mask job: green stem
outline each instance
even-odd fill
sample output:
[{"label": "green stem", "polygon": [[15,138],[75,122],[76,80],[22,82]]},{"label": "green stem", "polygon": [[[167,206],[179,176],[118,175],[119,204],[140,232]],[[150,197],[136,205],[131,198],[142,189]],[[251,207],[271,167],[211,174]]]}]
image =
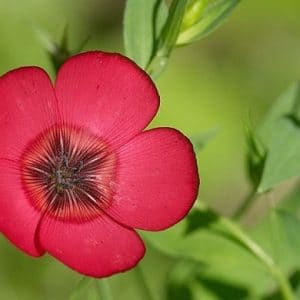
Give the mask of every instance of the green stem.
[{"label": "green stem", "polygon": [[135,275],[140,287],[143,294],[143,295],[142,299],[147,300],[153,300],[153,298],[149,287],[147,283],[142,270],[140,266],[138,265],[137,265],[134,270]]},{"label": "green stem", "polygon": [[294,296],[293,291],[289,282],[285,276],[278,267],[270,256],[254,241],[235,224],[230,220],[221,216],[220,220],[224,227],[228,229],[230,233],[248,249],[256,258],[262,262],[272,275],[277,281],[283,298],[285,300],[295,300]]},{"label": "green stem", "polygon": [[101,300],[113,300],[113,299],[110,288],[109,284],[107,279],[101,279],[99,280],[95,280],[95,284],[96,286],[97,292],[100,298],[98,299]]},{"label": "green stem", "polygon": [[240,205],[234,213],[233,216],[233,218],[237,220],[242,218],[242,217],[247,211],[255,199],[256,197],[256,190],[252,189],[250,193],[246,195],[246,197],[242,200]]}]

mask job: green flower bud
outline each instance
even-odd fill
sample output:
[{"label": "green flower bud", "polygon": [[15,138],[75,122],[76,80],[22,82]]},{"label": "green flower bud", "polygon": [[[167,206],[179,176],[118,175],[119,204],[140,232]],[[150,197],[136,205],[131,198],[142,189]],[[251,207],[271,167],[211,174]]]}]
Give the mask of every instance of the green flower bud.
[{"label": "green flower bud", "polygon": [[181,30],[182,31],[183,31],[197,23],[201,17],[204,9],[208,0],[190,0],[187,6],[182,23]]}]

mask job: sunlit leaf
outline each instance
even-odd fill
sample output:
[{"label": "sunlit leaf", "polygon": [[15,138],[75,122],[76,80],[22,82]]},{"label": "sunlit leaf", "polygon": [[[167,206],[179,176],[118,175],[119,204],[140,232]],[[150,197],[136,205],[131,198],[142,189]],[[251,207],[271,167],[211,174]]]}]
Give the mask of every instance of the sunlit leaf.
[{"label": "sunlit leaf", "polygon": [[[204,212],[194,214],[194,225],[189,224],[189,218],[174,227],[165,231],[158,233],[143,233],[144,238],[159,250],[168,255],[173,257],[189,259],[201,266],[202,275],[218,281],[224,281],[230,283],[234,286],[247,286],[255,294],[261,294],[273,281],[258,260],[245,248],[237,241],[233,237],[230,233],[224,229],[217,215],[209,211],[207,217],[203,217]],[[197,227],[195,218],[198,218],[199,223]]]},{"label": "sunlit leaf", "polygon": [[264,192],[272,188],[283,181],[300,175],[300,127],[295,121],[287,117],[283,117],[277,121],[273,128],[272,137],[269,147],[261,182],[258,188],[258,192]]},{"label": "sunlit leaf", "polygon": [[168,18],[164,27],[161,34],[158,46],[158,50],[159,56],[169,56],[169,55],[174,47],[179,34],[184,14],[186,8],[187,0],[173,0],[170,9]]},{"label": "sunlit leaf", "polygon": [[211,0],[206,2],[207,3],[199,21],[191,27],[187,28],[180,33],[177,41],[177,45],[182,45],[194,42],[203,38],[218,28],[229,16],[240,1],[241,0]]},{"label": "sunlit leaf", "polygon": [[299,82],[296,82],[285,92],[274,103],[256,132],[258,139],[262,142],[266,149],[266,159],[258,189],[259,192],[264,192],[274,187],[281,182],[292,177],[300,175],[300,165],[298,162],[298,154],[300,145],[298,141],[300,132],[299,122],[300,110],[300,86]]},{"label": "sunlit leaf", "polygon": [[293,116],[297,118],[300,112],[299,108],[300,108],[300,82],[295,82],[272,104],[270,109],[264,118],[260,126],[259,127],[257,132],[260,136],[265,145],[269,145],[271,141],[273,135],[274,127],[279,119],[285,116]]},{"label": "sunlit leaf", "polygon": [[135,61],[140,67],[145,68],[149,62],[156,46],[157,39],[166,20],[168,13],[167,7],[163,0],[126,0],[126,7],[124,17],[124,39],[126,55]]},{"label": "sunlit leaf", "polygon": [[153,79],[157,78],[160,74],[165,68],[169,59],[170,55],[172,51],[175,46],[178,35],[181,27],[184,14],[186,8],[187,0],[173,0],[170,7],[168,17],[164,26],[163,27],[157,43],[157,47],[155,47],[155,51],[152,58],[150,63],[146,69],[148,73]]},{"label": "sunlit leaf", "polygon": [[272,209],[268,214],[268,216],[252,231],[253,238],[265,248],[272,256],[277,265],[287,274],[291,274],[297,270],[300,270],[300,259],[299,255],[300,249],[300,238],[299,234],[300,228],[300,220],[291,214],[279,209]]}]

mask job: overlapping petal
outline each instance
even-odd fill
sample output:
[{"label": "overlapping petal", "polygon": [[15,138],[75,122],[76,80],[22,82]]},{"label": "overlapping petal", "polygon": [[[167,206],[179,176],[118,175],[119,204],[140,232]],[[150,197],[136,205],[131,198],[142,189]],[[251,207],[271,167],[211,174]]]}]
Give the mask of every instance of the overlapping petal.
[{"label": "overlapping petal", "polygon": [[155,115],[159,105],[159,96],[155,87],[148,75],[140,69],[130,60],[118,54],[111,54],[100,52],[90,52],[77,55],[67,60],[58,73],[55,88],[63,118],[66,123],[87,127],[108,142],[113,146],[117,147],[123,144],[146,127]]},{"label": "overlapping petal", "polygon": [[39,222],[41,218],[41,214],[34,209],[30,203],[26,194],[25,193],[21,184],[17,163],[9,160],[0,159],[0,174],[1,178],[0,183],[0,231],[14,244],[20,249],[33,256],[41,256],[44,252],[36,241],[36,233]]},{"label": "overlapping petal", "polygon": [[168,128],[158,128],[141,133],[125,145],[118,150],[119,162],[116,181],[114,185],[115,195],[110,207],[108,208],[107,213],[120,222],[132,227],[147,230],[159,230],[164,229],[174,224],[183,218],[187,213],[195,201],[198,191],[199,181],[197,168],[194,151],[190,142],[186,137],[176,130]]},{"label": "overlapping petal", "polygon": [[[46,251],[73,269],[83,274],[98,277],[108,276],[134,267],[143,256],[145,251],[143,243],[133,228],[148,230],[161,230],[173,225],[184,217],[192,206],[198,193],[199,181],[196,161],[192,146],[188,139],[178,131],[168,128],[161,128],[142,132],[156,114],[159,104],[159,95],[153,83],[146,73],[139,68],[130,60],[118,54],[111,54],[100,52],[89,52],[69,58],[59,71],[54,89],[48,76],[42,69],[35,67],[26,67],[11,71],[0,78],[0,204],[0,231],[18,247],[33,256],[40,256]],[[113,155],[115,167],[112,181],[98,188],[109,191],[106,205],[99,209],[99,217],[78,222],[74,218],[58,219],[46,212],[42,212],[32,205],[33,195],[28,194],[21,172],[24,154],[34,143],[38,136],[54,126],[58,129],[72,127],[90,131],[106,143]],[[49,160],[55,164],[57,157],[49,157],[49,148],[45,161]],[[88,174],[93,178],[102,174]],[[36,170],[43,173],[43,166]],[[44,184],[43,178],[37,183]]]},{"label": "overlapping petal", "polygon": [[54,90],[48,75],[42,69],[35,67],[24,67],[7,73],[0,78],[0,157],[15,159],[19,159],[24,150],[33,139],[44,130],[57,122],[58,115],[57,110],[57,102],[55,98]]},{"label": "overlapping petal", "polygon": [[42,221],[40,226],[39,239],[42,246],[52,255],[73,269],[86,275],[97,277],[104,277],[115,273],[124,271],[135,266],[139,260],[144,256],[145,249],[142,241],[136,233],[132,230],[119,225],[104,214],[92,221],[80,224],[72,223],[67,223],[45,216]]}]

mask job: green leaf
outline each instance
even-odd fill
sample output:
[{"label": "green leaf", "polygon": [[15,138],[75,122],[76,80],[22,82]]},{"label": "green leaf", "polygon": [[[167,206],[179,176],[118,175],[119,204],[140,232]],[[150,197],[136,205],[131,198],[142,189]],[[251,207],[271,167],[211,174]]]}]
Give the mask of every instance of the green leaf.
[{"label": "green leaf", "polygon": [[90,37],[90,36],[86,37],[81,43],[74,51],[69,48],[69,30],[67,24],[64,28],[60,42],[58,43],[53,40],[51,36],[41,29],[37,29],[36,32],[38,38],[47,52],[50,59],[56,72],[58,71],[60,67],[69,57],[78,53],[83,49]]},{"label": "green leaf", "polygon": [[[295,291],[298,290],[298,296],[299,294],[299,281],[300,259],[299,255],[300,247],[300,238],[299,234],[300,228],[300,220],[296,217],[280,209],[273,209],[263,221],[257,226],[253,232],[254,239],[264,246],[267,251],[272,254],[273,259],[289,277],[289,280]],[[277,290],[272,293],[268,293],[263,299],[283,299]],[[299,197],[299,190],[298,192],[298,199]],[[295,194],[291,196],[294,198]],[[296,297],[297,300],[300,297]]]},{"label": "green leaf", "polygon": [[158,42],[163,28],[166,23],[168,17],[169,11],[169,10],[164,0],[156,0],[157,4],[156,5],[154,16],[154,34],[155,46],[154,51],[157,46],[158,46]]},{"label": "green leaf", "polygon": [[295,270],[300,268],[300,259],[299,255],[300,249],[300,220],[291,214],[279,209],[272,209],[264,220],[253,230],[252,234],[255,240],[263,246],[272,256],[274,260],[286,274],[289,274]]},{"label": "green leaf", "polygon": [[[142,233],[143,237],[157,249],[169,256],[174,257],[188,259],[196,262],[201,270],[201,274],[217,281],[224,281],[230,283],[235,286],[247,286],[255,294],[262,294],[265,289],[273,282],[272,280],[258,260],[229,233],[224,227],[218,216],[210,211],[204,211],[201,209],[199,213],[192,214],[194,219],[194,224],[189,224],[191,219],[186,219],[170,229],[159,233]],[[199,222],[195,225],[197,217]]]},{"label": "green leaf", "polygon": [[170,55],[172,51],[175,46],[178,35],[181,27],[184,14],[186,7],[187,0],[173,0],[170,8],[168,17],[160,35],[157,46],[150,62],[146,69],[149,75],[154,79],[159,76],[166,66]]},{"label": "green leaf", "polygon": [[[293,257],[295,260],[295,264],[299,269],[300,267],[300,255],[299,257],[300,249],[300,234],[299,236],[300,228],[300,220],[292,215],[283,211],[277,210],[276,213],[277,221],[282,228],[282,238],[281,238],[277,235],[278,240],[277,242],[283,245],[286,245],[289,250],[285,254],[286,256],[289,252],[289,258]],[[276,232],[279,233],[278,229]]]},{"label": "green leaf", "polygon": [[261,180],[267,155],[267,152],[265,147],[258,136],[256,135],[250,126],[246,126],[246,142],[247,148],[246,159],[248,171],[248,175],[254,189],[256,190]]},{"label": "green leaf", "polygon": [[274,187],[281,182],[296,176],[300,176],[300,127],[292,118],[284,117],[277,121],[273,128],[271,142],[269,147],[261,182],[258,188],[258,192],[262,193]]},{"label": "green leaf", "polygon": [[271,141],[274,129],[276,126],[277,121],[281,118],[285,116],[292,116],[297,119],[299,119],[300,112],[299,108],[300,104],[300,82],[295,82],[281,95],[279,97],[272,106],[264,118],[262,123],[259,127],[257,132],[260,136],[265,145],[269,145]]},{"label": "green leaf", "polygon": [[148,64],[152,56],[156,46],[156,42],[158,37],[167,18],[168,10],[166,5],[163,0],[127,0],[124,17],[124,39],[126,55],[135,61],[140,67],[145,68]]},{"label": "green leaf", "polygon": [[191,27],[187,28],[180,33],[177,40],[176,45],[182,45],[194,42],[203,38],[218,28],[228,17],[232,13],[233,9],[237,6],[240,0],[211,0],[207,2],[207,3],[199,21]]},{"label": "green leaf", "polygon": [[174,47],[179,34],[182,23],[183,18],[186,8],[187,0],[173,0],[170,9],[168,18],[164,27],[161,34],[158,46],[158,55],[168,57]]}]

